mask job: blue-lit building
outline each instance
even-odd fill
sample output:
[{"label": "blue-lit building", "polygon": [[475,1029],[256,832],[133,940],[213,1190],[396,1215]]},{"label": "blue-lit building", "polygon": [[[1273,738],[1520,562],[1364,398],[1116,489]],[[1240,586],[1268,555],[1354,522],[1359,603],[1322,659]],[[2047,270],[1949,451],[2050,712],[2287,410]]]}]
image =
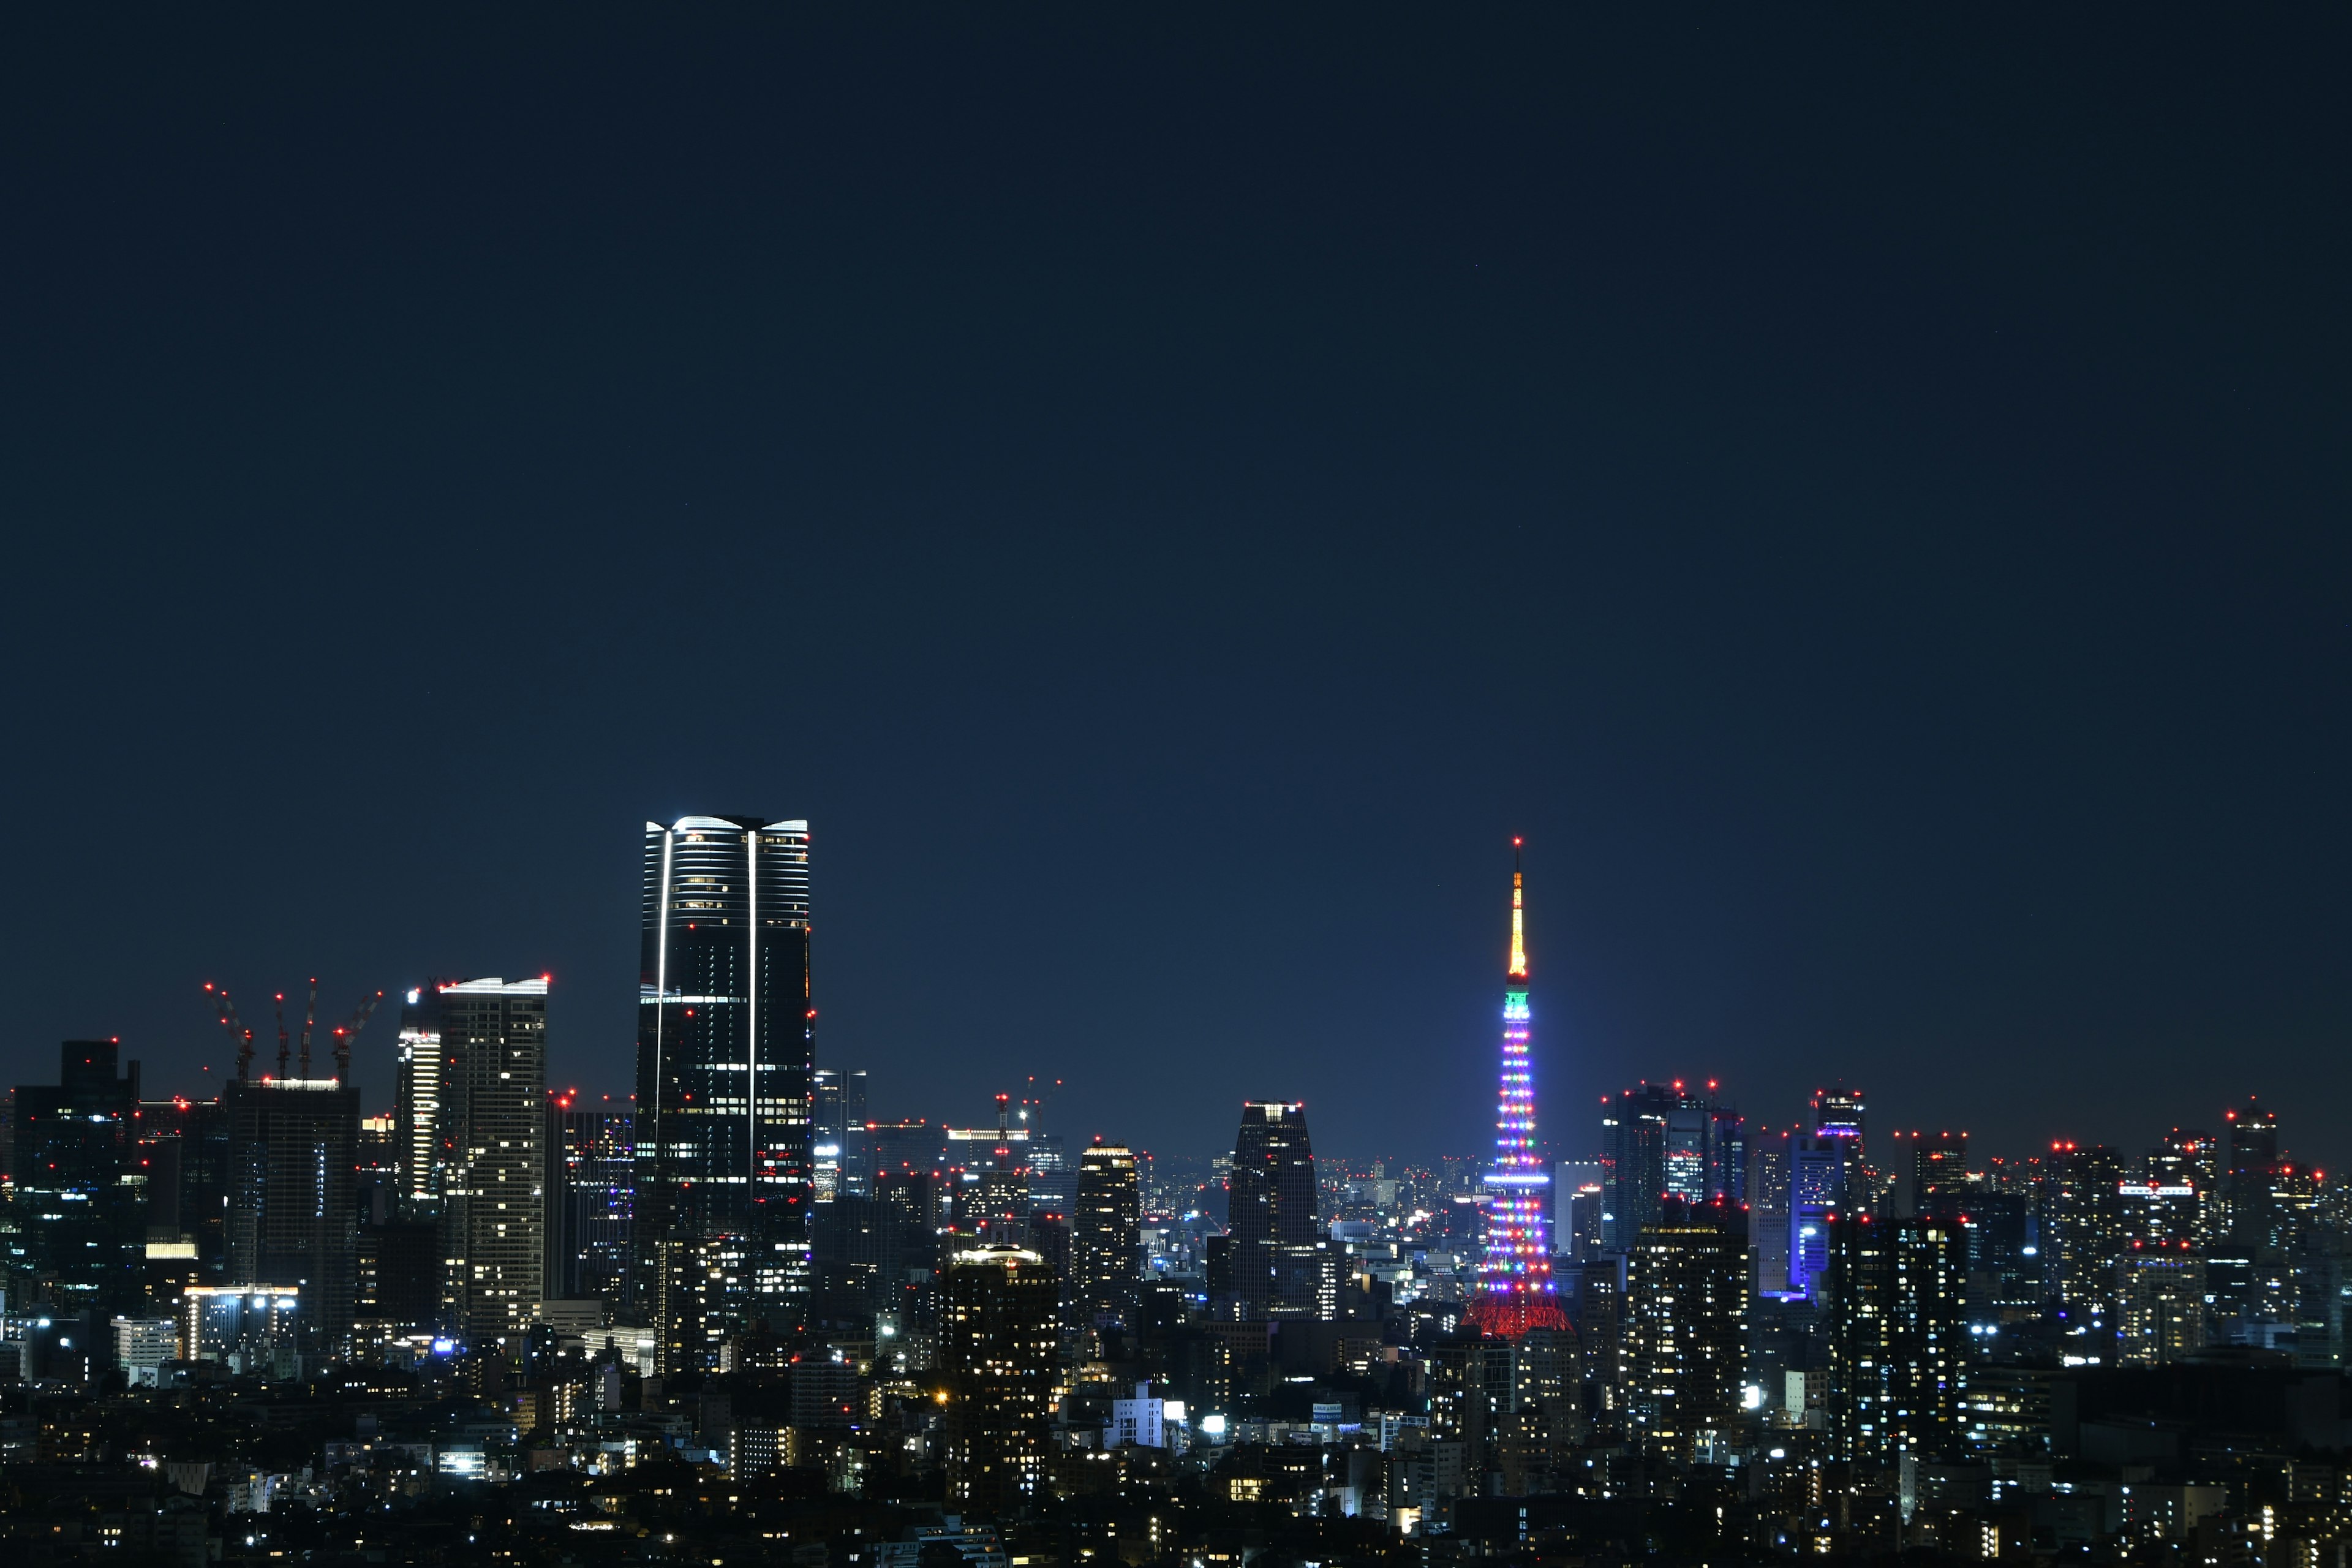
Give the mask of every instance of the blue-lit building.
[{"label": "blue-lit building", "polygon": [[139,1155],[139,1065],[134,1059],[119,1077],[117,1041],[64,1041],[58,1085],[20,1085],[15,1094],[13,1172],[19,1230],[7,1239],[11,1264],[45,1282],[62,1311],[133,1312],[141,1300],[147,1219],[146,1177]]}]

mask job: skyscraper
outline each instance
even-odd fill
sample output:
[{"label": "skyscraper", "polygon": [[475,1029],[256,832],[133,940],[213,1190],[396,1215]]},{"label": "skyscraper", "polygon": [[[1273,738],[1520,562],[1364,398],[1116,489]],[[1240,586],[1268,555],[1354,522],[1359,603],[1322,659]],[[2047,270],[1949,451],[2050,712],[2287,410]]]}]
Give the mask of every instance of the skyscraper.
[{"label": "skyscraper", "polygon": [[[809,983],[810,837],[806,821],[687,816],[669,826],[646,824],[637,1075],[639,1278],[663,1323],[702,1322],[689,1342],[665,1343],[666,1364],[714,1365],[719,1349],[709,1328],[766,1321],[778,1328],[796,1320],[808,1285],[814,1013]],[[674,1310],[659,1295],[673,1284],[708,1298],[713,1279],[724,1285],[719,1297]]]},{"label": "skyscraper", "polygon": [[945,1274],[939,1348],[946,1388],[946,1491],[951,1504],[992,1512],[1007,1512],[1042,1492],[1051,1431],[1051,1406],[1058,1345],[1058,1279],[1036,1252],[1010,1247],[987,1247],[957,1253]]},{"label": "skyscraper", "polygon": [[621,1312],[634,1310],[633,1239],[635,1170],[634,1116],[607,1103],[590,1106],[568,1095],[551,1097],[546,1210],[549,1244],[546,1289],[550,1296],[563,1299],[597,1298]]},{"label": "skyscraper", "polygon": [[449,1274],[443,1282],[448,1325],[478,1349],[499,1342],[517,1352],[533,1320],[533,1307],[545,1297],[546,1008],[550,983],[544,977],[515,982],[493,978],[436,984],[411,1012],[430,1021],[443,1066],[438,1102],[444,1173],[439,1213]]},{"label": "skyscraper", "polygon": [[1684,1461],[1730,1434],[1739,1418],[1741,1376],[1745,1363],[1749,1289],[1744,1211],[1722,1200],[1699,1205],[1669,1198],[1657,1222],[1641,1231],[1628,1255],[1623,1353],[1628,1415],[1645,1451]]},{"label": "skyscraper", "polygon": [[1140,1200],[1136,1157],[1129,1148],[1098,1140],[1080,1155],[1072,1248],[1071,1287],[1068,1293],[1076,1324],[1086,1328],[1107,1321],[1133,1327],[1139,1281]]},{"label": "skyscraper", "polygon": [[355,1167],[360,1104],[359,1091],[334,1079],[234,1079],[224,1092],[231,1159],[227,1212],[228,1284],[299,1287],[299,1339],[304,1349],[332,1354],[351,1330],[356,1298],[356,1237]]},{"label": "skyscraper", "polygon": [[1486,1334],[1516,1339],[1537,1328],[1561,1330],[1569,1326],[1555,1296],[1549,1208],[1551,1174],[1536,1139],[1536,1104],[1529,1055],[1528,967],[1525,944],[1522,875],[1515,860],[1511,910],[1511,942],[1507,973],[1495,1164],[1485,1176],[1491,1195],[1487,1211],[1486,1239],[1475,1296],[1469,1304],[1466,1319]]},{"label": "skyscraper", "polygon": [[1880,1220],[1868,1215],[1842,1215],[1831,1220],[1832,1434],[1838,1457],[1858,1464],[1891,1466],[1906,1454],[1921,1458],[1943,1458],[1958,1437],[1965,1320],[1965,1247],[1956,1226],[1939,1220]]},{"label": "skyscraper", "polygon": [[1703,1093],[1689,1090],[1682,1079],[1666,1084],[1643,1083],[1605,1101],[1601,1130],[1604,1248],[1624,1252],[1642,1229],[1655,1223],[1667,1198],[1700,1204],[1720,1198],[1736,1204],[1745,1199],[1748,1148],[1744,1117],[1733,1107],[1716,1101],[1717,1082],[1708,1079]]},{"label": "skyscraper", "polygon": [[117,1077],[118,1044],[109,1041],[64,1041],[58,1086],[19,1086],[15,1094],[15,1190],[32,1263],[57,1283],[62,1307],[107,1313],[135,1309],[145,1237],[147,1202],[137,1152],[138,1062]]},{"label": "skyscraper", "polygon": [[870,1195],[870,1162],[865,1137],[866,1074],[864,1069],[816,1068],[812,1070],[812,1202],[823,1203],[843,1194],[858,1196]]},{"label": "skyscraper", "polygon": [[439,1021],[439,1005],[436,983],[408,990],[401,1016],[396,1048],[394,1155],[397,1199],[403,1218],[420,1223],[438,1220],[448,1158],[443,1107],[443,1089],[447,1068]]},{"label": "skyscraper", "polygon": [[[1245,1101],[1234,1147],[1229,1189],[1228,1228],[1233,1282],[1230,1299],[1212,1304],[1221,1316],[1244,1321],[1262,1321],[1276,1309],[1311,1310],[1311,1303],[1297,1300],[1298,1271],[1280,1268],[1286,1254],[1294,1258],[1321,1239],[1316,1172],[1302,1102]],[[1277,1289],[1278,1273],[1287,1289]]]}]

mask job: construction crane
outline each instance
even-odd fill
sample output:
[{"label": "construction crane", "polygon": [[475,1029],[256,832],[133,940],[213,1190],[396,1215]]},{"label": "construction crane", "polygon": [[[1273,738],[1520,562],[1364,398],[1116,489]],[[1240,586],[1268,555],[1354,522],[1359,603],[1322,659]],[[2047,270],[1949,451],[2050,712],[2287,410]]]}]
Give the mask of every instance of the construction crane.
[{"label": "construction crane", "polygon": [[[349,1081],[352,1044],[383,1000],[384,993],[380,990],[365,997],[349,1019],[331,1032],[337,1081]],[[220,1023],[227,1029],[238,1050],[237,1078],[247,1079],[254,1053],[254,1031],[243,1026],[226,988],[207,982],[204,990],[213,997]],[[307,1079],[312,1069],[312,1045],[317,1027],[318,979],[312,976],[299,1046],[299,1078]],[[295,1043],[289,1034],[285,1013],[285,994],[274,995],[278,1046],[278,1078],[287,1079],[294,1061]]]},{"label": "construction crane", "polygon": [[311,1076],[311,1045],[316,1018],[318,990],[317,976],[310,978],[310,987],[299,1046],[299,1077],[306,1080]]},{"label": "construction crane", "polygon": [[219,1021],[228,1031],[237,1049],[237,1079],[242,1081],[248,1077],[253,1053],[253,1032],[243,1026],[226,989],[206,982],[205,990],[214,995]]},{"label": "construction crane", "polygon": [[334,1052],[338,1081],[349,1081],[351,1049],[354,1040],[383,999],[384,992],[379,991],[364,1000],[349,1020],[334,1030]]}]

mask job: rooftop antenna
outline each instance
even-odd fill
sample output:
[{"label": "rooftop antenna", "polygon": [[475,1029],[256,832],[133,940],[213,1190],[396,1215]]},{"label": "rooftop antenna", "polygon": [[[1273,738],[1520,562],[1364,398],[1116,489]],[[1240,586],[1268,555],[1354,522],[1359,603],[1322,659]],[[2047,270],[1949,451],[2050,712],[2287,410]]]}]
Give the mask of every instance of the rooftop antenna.
[{"label": "rooftop antenna", "polygon": [[284,996],[281,992],[274,996],[278,1045],[278,1077],[281,1079],[289,1076],[289,1039],[285,1022],[284,1006]]}]

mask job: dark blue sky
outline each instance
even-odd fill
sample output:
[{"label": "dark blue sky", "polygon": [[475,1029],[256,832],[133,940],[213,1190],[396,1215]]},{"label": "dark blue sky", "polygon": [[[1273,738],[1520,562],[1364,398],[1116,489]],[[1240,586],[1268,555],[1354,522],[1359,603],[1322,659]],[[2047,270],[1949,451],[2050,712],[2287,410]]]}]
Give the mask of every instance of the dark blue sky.
[{"label": "dark blue sky", "polygon": [[[199,985],[262,996],[318,973],[334,1006],[435,973],[554,973],[557,1076],[619,1092],[632,1051],[639,825],[696,810],[814,819],[821,1057],[871,1069],[875,1112],[972,1120],[1031,1073],[1066,1078],[1064,1128],[1206,1152],[1246,1097],[1304,1097],[1319,1147],[1427,1156],[1487,1137],[1511,833],[1528,835],[1543,1110],[1563,1152],[1591,1146],[1595,1097],[1638,1078],[1713,1074],[1767,1121],[1834,1074],[1865,1085],[1883,1124],[1967,1127],[1995,1150],[2063,1135],[2138,1146],[2251,1090],[2279,1100],[2297,1151],[2347,1158],[2347,718],[2346,22],[2314,13],[1762,14],[916,12],[784,21],[762,10],[491,16],[33,14],[0,22],[0,487],[9,683],[6,1072],[45,1078],[66,1034],[120,1034],[160,1089],[226,1062]],[[362,1077],[388,1103],[390,1029],[375,1026]]]}]

